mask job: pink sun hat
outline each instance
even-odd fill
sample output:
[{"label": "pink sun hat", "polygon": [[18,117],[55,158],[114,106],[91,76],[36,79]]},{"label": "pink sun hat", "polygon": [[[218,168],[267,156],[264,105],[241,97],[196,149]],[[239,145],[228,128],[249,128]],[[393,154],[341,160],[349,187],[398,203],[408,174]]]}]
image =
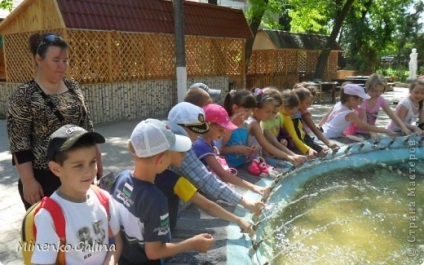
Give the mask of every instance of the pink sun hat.
[{"label": "pink sun hat", "polygon": [[205,121],[209,123],[214,123],[226,129],[230,130],[234,130],[238,128],[237,126],[232,123],[228,114],[226,110],[221,106],[217,104],[209,104],[203,108],[205,113]]}]

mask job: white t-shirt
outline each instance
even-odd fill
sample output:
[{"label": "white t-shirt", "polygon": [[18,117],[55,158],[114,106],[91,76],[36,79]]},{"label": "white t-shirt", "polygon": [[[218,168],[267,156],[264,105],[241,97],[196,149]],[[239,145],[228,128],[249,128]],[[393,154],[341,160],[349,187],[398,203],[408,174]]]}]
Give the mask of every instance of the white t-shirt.
[{"label": "white t-shirt", "polygon": [[[407,113],[403,120],[404,123],[414,125],[418,118],[419,112],[418,108],[414,107],[414,106],[409,96],[404,98],[400,101],[396,107],[396,111],[402,106],[403,106],[407,109]],[[400,132],[401,128],[392,120],[390,120],[390,122],[387,127],[387,129],[388,129],[395,132]]]},{"label": "white t-shirt", "polygon": [[[56,201],[61,207],[65,218],[66,227],[65,230],[66,234],[65,257],[67,264],[102,264],[107,254],[109,248],[108,243],[108,220],[106,211],[102,205],[94,192],[90,188],[87,198],[85,202],[78,203],[67,200],[61,197],[55,192],[49,197]],[[58,255],[59,240],[52,217],[48,211],[41,208],[35,217],[35,223],[37,230],[35,247],[31,262],[37,264],[51,264],[55,263]],[[114,200],[105,192],[109,199],[109,210],[111,218],[109,223],[114,235],[118,233],[120,229],[115,207]]]},{"label": "white t-shirt", "polygon": [[338,102],[334,107],[331,112],[322,128],[324,132],[322,133],[324,134],[326,138],[335,138],[340,137],[343,135],[343,131],[348,127],[350,122],[346,120],[346,116],[350,113],[354,112],[355,111],[348,108],[340,102]]}]

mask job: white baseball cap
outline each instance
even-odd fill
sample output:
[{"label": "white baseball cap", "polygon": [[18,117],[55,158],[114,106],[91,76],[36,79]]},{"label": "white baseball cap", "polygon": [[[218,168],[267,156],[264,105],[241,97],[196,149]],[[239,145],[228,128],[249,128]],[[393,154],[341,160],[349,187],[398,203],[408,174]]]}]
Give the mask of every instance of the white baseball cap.
[{"label": "white baseball cap", "polygon": [[358,96],[366,100],[371,98],[365,91],[365,90],[362,86],[355,84],[348,84],[343,87],[343,91],[345,94]]},{"label": "white baseball cap", "polygon": [[173,122],[181,126],[187,127],[187,128],[196,133],[203,134],[209,131],[209,127],[207,122],[205,120],[205,113],[203,109],[191,103],[187,102],[180,102],[171,109],[168,115],[168,121]]},{"label": "white baseball cap", "polygon": [[191,89],[196,88],[200,88],[206,91],[210,95],[213,100],[215,100],[220,97],[221,91],[222,90],[217,89],[213,89],[208,87],[206,84],[202,83],[194,83],[188,88]]},{"label": "white baseball cap", "polygon": [[189,137],[174,134],[168,125],[161,121],[156,119],[146,119],[137,124],[132,133],[130,139],[130,141],[134,149],[136,156],[141,158],[154,156],[167,150],[170,150],[180,152],[186,152],[190,150],[192,146],[192,143]]}]

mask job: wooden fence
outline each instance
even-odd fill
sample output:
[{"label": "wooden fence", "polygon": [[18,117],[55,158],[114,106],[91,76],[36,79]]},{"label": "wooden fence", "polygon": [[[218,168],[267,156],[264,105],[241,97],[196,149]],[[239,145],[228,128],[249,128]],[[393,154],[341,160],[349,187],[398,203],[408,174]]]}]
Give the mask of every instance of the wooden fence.
[{"label": "wooden fence", "polygon": [[[114,31],[94,31],[62,29],[48,31],[62,35],[70,44],[70,67],[68,75],[85,84],[123,82],[143,80],[175,79],[175,47],[174,36],[169,34],[120,32]],[[216,38],[193,36],[186,36],[186,52],[187,72],[189,77],[227,76],[244,77],[244,39]],[[32,78],[35,70],[33,59],[28,47],[28,39],[32,33],[5,34],[4,39],[4,46],[6,73],[6,81],[18,83],[24,82]]]},{"label": "wooden fence", "polygon": [[[312,80],[314,74],[320,51],[316,50],[281,49],[280,49],[276,50],[254,50],[251,57],[248,70],[246,77],[246,87],[250,89],[256,87],[274,86],[283,89],[293,87],[294,84],[300,81]],[[332,51],[328,59],[324,74],[323,81],[330,81],[337,77],[337,71],[338,51]]]}]

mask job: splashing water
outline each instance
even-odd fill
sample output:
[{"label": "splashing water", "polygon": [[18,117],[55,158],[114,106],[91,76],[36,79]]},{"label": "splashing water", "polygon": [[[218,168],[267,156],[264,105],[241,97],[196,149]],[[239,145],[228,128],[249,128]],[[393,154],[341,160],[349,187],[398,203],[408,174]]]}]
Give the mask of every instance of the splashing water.
[{"label": "splashing water", "polygon": [[360,168],[352,168],[332,171],[318,177],[313,178],[305,183],[302,190],[298,192],[291,203],[278,213],[273,215],[269,220],[269,227],[264,230],[273,231],[270,236],[265,237],[263,244],[272,251],[266,251],[270,264],[422,264],[424,259],[424,169],[422,165],[414,167],[413,177],[407,162],[388,166],[372,165]]}]

